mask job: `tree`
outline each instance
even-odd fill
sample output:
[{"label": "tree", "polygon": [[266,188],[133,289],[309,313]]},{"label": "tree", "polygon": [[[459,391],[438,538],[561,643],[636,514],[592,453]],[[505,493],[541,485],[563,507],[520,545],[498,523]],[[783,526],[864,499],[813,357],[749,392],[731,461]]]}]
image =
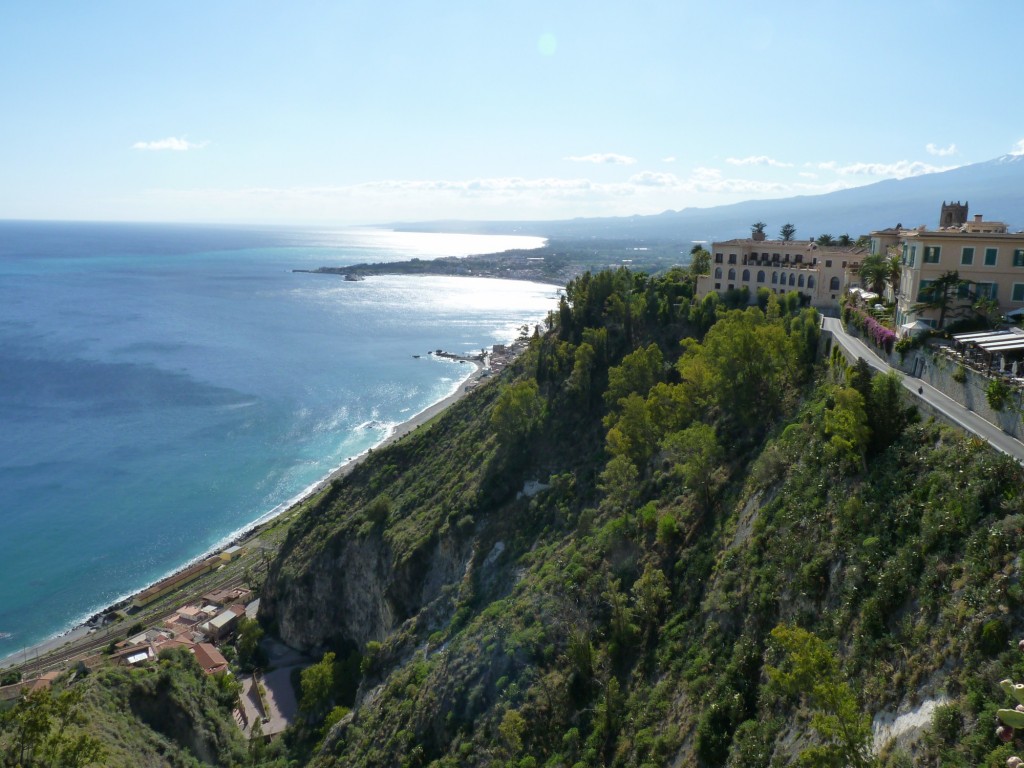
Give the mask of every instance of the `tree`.
[{"label": "tree", "polygon": [[834,237],[830,234],[823,234],[818,237],[815,241],[819,246],[832,246],[836,244]]},{"label": "tree", "polygon": [[751,225],[751,234],[753,239],[758,240],[764,240],[766,223],[759,221]]},{"label": "tree", "polygon": [[691,249],[689,270],[691,275],[695,277],[697,276],[710,274],[711,268],[711,254],[698,243]]},{"label": "tree", "polygon": [[902,262],[899,254],[895,252],[895,248],[891,247],[889,252],[886,257],[886,280],[890,285],[894,299],[898,296],[901,284],[902,270]]},{"label": "tree", "polygon": [[960,287],[968,282],[960,277],[958,271],[954,270],[943,273],[919,293],[919,302],[912,307],[913,312],[919,312],[923,310],[938,310],[939,314],[937,328],[944,328],[946,315],[961,315],[968,307],[954,307]]},{"label": "tree", "polygon": [[867,285],[872,291],[880,295],[884,291],[884,286],[889,274],[889,266],[886,256],[879,254],[870,254],[863,259],[858,269],[858,274],[863,284]]},{"label": "tree", "polygon": [[796,227],[791,223],[785,223],[780,230],[780,239],[787,242],[792,241],[796,231]]},{"label": "tree", "polygon": [[723,452],[719,444],[713,427],[700,423],[670,435],[663,441],[663,446],[682,477],[686,486],[698,494],[705,511],[710,511],[715,489],[725,480],[725,474],[721,467]]},{"label": "tree", "polygon": [[708,331],[702,344],[687,345],[677,365],[683,385],[692,388],[691,402],[709,401],[717,406],[726,418],[736,423],[743,422],[747,433],[774,418],[791,384],[795,370],[789,341],[781,322],[770,322],[759,309],[752,307],[745,310],[733,310],[723,315]]},{"label": "tree", "polygon": [[854,241],[848,233],[844,233],[838,237],[836,241],[836,245],[844,247],[849,247],[853,245]]},{"label": "tree", "polygon": [[45,688],[26,693],[12,708],[0,714],[0,758],[4,766],[19,766],[24,767],[57,765],[69,768],[81,768],[101,762],[106,754],[102,742],[77,728],[87,721],[81,709],[83,689],[78,687],[54,693],[52,689]]},{"label": "tree", "polygon": [[607,403],[613,405],[633,392],[644,398],[653,386],[661,380],[664,374],[664,358],[658,345],[652,342],[645,348],[638,349],[624,357],[619,365],[608,369],[608,386],[604,396]]},{"label": "tree", "polygon": [[855,388],[843,387],[836,390],[833,395],[833,406],[825,410],[824,419],[825,433],[831,437],[827,448],[841,464],[855,464],[863,468],[865,455],[871,435],[871,430],[868,423],[864,397]]},{"label": "tree", "polygon": [[540,396],[537,382],[532,380],[518,382],[507,387],[500,393],[491,415],[491,424],[502,439],[509,440],[513,445],[527,437],[540,423],[543,417],[544,404]]},{"label": "tree", "polygon": [[264,630],[257,621],[243,616],[239,621],[236,645],[239,666],[243,669],[251,669],[262,664],[260,644],[264,634]]},{"label": "tree", "polygon": [[633,464],[641,468],[645,467],[656,445],[656,432],[645,398],[634,392],[618,401],[618,410],[606,417],[606,423],[609,427],[606,438],[609,453],[615,456],[627,456]]},{"label": "tree", "polygon": [[903,388],[900,374],[895,371],[890,371],[884,374],[875,375],[871,380],[867,406],[871,430],[871,446],[873,451],[881,451],[893,443],[903,431],[909,420],[909,414],[903,405]]},{"label": "tree", "polygon": [[767,677],[776,690],[789,697],[799,697],[812,711],[811,726],[823,743],[806,749],[800,754],[800,764],[809,766],[867,768],[876,764],[871,752],[872,742],[871,717],[860,710],[853,690],[841,676],[838,662],[834,654],[820,638],[800,628],[780,625],[770,632],[774,642],[785,655],[778,667],[766,666]]},{"label": "tree", "polygon": [[298,707],[313,721],[321,719],[329,710],[333,696],[334,684],[334,671],[335,653],[327,651],[319,662],[303,670],[300,675],[300,683],[301,695]]}]

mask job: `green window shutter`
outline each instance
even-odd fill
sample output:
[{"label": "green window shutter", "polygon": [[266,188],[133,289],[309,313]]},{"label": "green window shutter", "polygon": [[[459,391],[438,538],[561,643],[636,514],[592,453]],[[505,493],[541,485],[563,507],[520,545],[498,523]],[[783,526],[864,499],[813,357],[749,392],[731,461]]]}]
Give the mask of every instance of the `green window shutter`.
[{"label": "green window shutter", "polygon": [[994,266],[997,264],[998,248],[986,248],[985,253],[985,257],[984,262],[985,266]]},{"label": "green window shutter", "polygon": [[1024,267],[1024,249],[1018,249],[1014,251],[1013,258],[1013,267]]},{"label": "green window shutter", "polygon": [[964,265],[972,265],[974,256],[974,247],[965,247],[962,249],[961,264]]},{"label": "green window shutter", "polygon": [[1024,283],[1014,283],[1012,290],[1012,301],[1017,302],[1024,302]]}]

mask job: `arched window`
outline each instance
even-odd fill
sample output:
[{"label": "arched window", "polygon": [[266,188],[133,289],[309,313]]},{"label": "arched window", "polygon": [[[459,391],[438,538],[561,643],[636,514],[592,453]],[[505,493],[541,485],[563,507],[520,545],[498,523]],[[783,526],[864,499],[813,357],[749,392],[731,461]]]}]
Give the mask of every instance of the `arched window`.
[{"label": "arched window", "polygon": [[757,283],[764,283],[765,281],[765,271],[763,270],[759,270],[757,274]]},{"label": "arched window", "polygon": [[815,286],[815,278],[812,276],[808,276],[807,285],[809,289],[813,289]]},{"label": "arched window", "polygon": [[840,288],[840,278],[837,276],[831,278],[829,286],[829,291],[838,291]]},{"label": "arched window", "polygon": [[722,275],[722,268],[720,267],[716,267],[714,273],[714,278],[717,279],[721,279]]},{"label": "arched window", "polygon": [[778,282],[778,273],[773,271],[772,276],[772,284],[777,284]]},{"label": "arched window", "polygon": [[750,280],[750,272],[748,269],[744,269],[742,273],[742,280],[746,282]]},{"label": "arched window", "polygon": [[789,279],[788,283],[791,288],[795,285],[795,275],[792,273],[789,274]]},{"label": "arched window", "polygon": [[731,268],[728,272],[728,279],[731,280],[735,280],[736,278],[736,272],[735,268]]},{"label": "arched window", "polygon": [[802,273],[798,278],[798,287],[803,288],[805,285],[805,277]]}]

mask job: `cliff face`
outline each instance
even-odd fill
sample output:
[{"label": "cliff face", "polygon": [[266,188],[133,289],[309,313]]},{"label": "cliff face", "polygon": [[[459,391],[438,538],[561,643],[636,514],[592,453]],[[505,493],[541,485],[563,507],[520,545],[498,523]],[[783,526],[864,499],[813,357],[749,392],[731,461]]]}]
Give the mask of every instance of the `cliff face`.
[{"label": "cliff face", "polygon": [[335,533],[306,563],[300,576],[287,576],[277,567],[268,581],[261,607],[261,618],[275,626],[279,637],[290,646],[306,651],[328,647],[363,649],[368,641],[383,641],[404,622],[427,610],[432,615],[451,615],[452,587],[457,586],[468,570],[473,553],[472,537],[459,538],[451,534],[432,538],[412,556],[398,562],[394,549],[378,529],[367,535],[353,538],[344,532]]}]

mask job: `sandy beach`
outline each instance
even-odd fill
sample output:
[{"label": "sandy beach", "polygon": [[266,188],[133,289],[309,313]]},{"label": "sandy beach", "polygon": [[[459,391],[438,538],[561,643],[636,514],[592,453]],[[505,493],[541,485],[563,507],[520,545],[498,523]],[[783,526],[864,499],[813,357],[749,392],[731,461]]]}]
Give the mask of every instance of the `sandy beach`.
[{"label": "sandy beach", "polygon": [[[233,539],[233,543],[243,544],[258,535],[261,528],[275,518],[287,513],[324,489],[332,482],[348,474],[374,451],[387,447],[431,420],[467,394],[478,384],[484,369],[483,364],[475,360],[464,360],[462,364],[475,366],[475,370],[453,393],[403,422],[395,426],[387,437],[371,449],[348,460],[310,488],[299,497],[270,516],[263,516]],[[17,666],[29,660],[39,658],[88,636],[94,630],[87,624],[81,624],[61,634],[20,650],[0,659],[0,669]],[[191,562],[203,559],[223,548],[219,547],[206,552]],[[129,601],[152,584],[147,585],[126,599]],[[116,607],[112,605],[98,613],[104,613]]]}]

